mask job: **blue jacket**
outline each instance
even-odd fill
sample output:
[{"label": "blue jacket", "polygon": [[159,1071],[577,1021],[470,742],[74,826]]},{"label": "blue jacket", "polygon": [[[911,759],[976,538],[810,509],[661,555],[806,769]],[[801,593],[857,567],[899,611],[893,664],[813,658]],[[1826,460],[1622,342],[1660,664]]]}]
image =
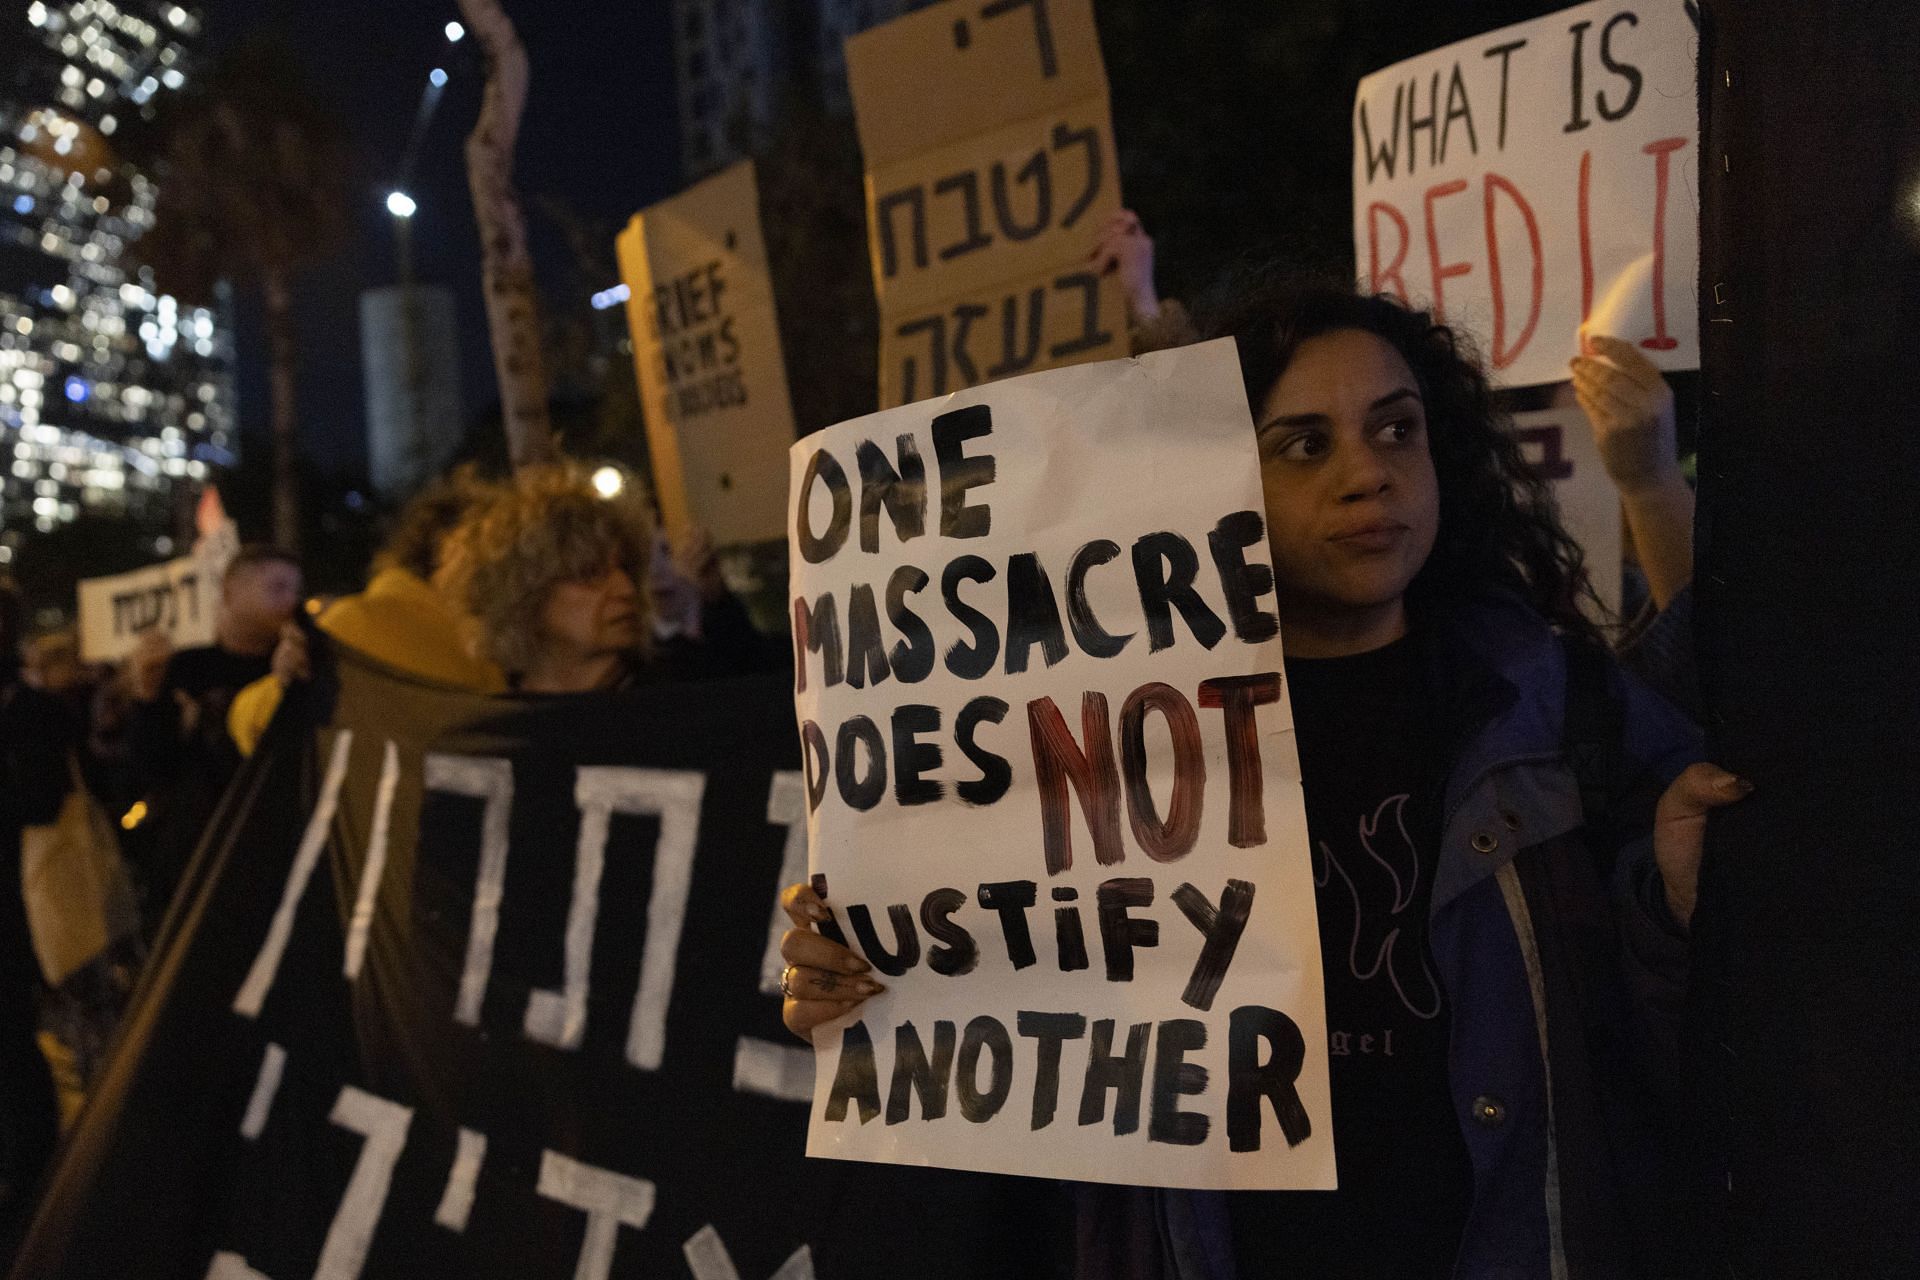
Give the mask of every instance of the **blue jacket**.
[{"label": "blue jacket", "polygon": [[[1565,1280],[1653,1274],[1663,1270],[1667,1143],[1673,1132],[1688,941],[1666,909],[1650,847],[1653,806],[1672,778],[1702,755],[1699,731],[1672,706],[1611,664],[1601,668],[1619,741],[1604,811],[1589,823],[1580,781],[1567,757],[1568,653],[1540,616],[1513,600],[1485,600],[1426,627],[1432,668],[1454,735],[1431,917],[1431,950],[1451,1005],[1451,1089],[1472,1165],[1474,1195],[1455,1274],[1475,1280]],[[1078,1274],[1144,1280],[1235,1280],[1225,1197],[1209,1192],[1085,1186],[1078,1188]]]}]

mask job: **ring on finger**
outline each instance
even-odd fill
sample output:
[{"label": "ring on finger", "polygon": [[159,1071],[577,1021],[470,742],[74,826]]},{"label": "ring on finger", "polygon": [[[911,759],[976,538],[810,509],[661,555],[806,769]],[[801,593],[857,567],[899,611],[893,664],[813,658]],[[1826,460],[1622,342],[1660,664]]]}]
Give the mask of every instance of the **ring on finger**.
[{"label": "ring on finger", "polygon": [[788,964],[782,970],[780,982],[780,990],[785,999],[797,999],[801,998],[799,993],[793,989],[792,982],[797,967]]}]

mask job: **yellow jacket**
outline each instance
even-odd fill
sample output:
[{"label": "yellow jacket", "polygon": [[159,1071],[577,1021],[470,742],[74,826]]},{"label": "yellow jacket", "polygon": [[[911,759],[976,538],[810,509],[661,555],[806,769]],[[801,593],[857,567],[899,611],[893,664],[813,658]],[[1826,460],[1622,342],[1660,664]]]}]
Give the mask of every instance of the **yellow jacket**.
[{"label": "yellow jacket", "polygon": [[[391,666],[432,681],[483,693],[499,693],[506,687],[502,674],[494,664],[473,654],[467,646],[462,617],[446,599],[428,583],[403,568],[391,567],[378,571],[363,592],[337,600],[320,615],[317,625],[335,640]],[[251,755],[277,710],[284,691],[276,677],[268,676],[240,690],[229,707],[228,728],[243,755]]]}]

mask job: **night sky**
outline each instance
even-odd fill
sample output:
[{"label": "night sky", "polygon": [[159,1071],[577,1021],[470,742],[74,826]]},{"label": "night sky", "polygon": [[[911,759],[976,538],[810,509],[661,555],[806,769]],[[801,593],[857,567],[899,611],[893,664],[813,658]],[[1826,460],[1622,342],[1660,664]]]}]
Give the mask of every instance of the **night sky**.
[{"label": "night sky", "polygon": [[[302,358],[299,401],[303,447],[321,470],[359,474],[365,469],[364,414],[357,313],[359,291],[396,282],[392,220],[384,208],[431,67],[444,66],[452,76],[424,139],[411,191],[420,208],[413,219],[417,278],[455,288],[459,303],[464,412],[469,419],[497,401],[479,282],[479,248],[465,178],[463,143],[477,112],[483,71],[476,42],[448,46],[442,28],[459,14],[451,0],[205,0],[207,50],[257,34],[280,38],[300,59],[313,92],[349,128],[364,181],[349,240],[334,258],[304,275],[297,296]],[[553,196],[605,231],[607,240],[634,212],[680,187],[679,152],[668,0],[506,0],[531,61],[531,88],[519,142],[517,172],[544,292],[583,284],[562,231],[538,207],[537,196]],[[248,448],[264,448],[267,390],[258,305],[243,295],[238,308],[241,414]]]}]

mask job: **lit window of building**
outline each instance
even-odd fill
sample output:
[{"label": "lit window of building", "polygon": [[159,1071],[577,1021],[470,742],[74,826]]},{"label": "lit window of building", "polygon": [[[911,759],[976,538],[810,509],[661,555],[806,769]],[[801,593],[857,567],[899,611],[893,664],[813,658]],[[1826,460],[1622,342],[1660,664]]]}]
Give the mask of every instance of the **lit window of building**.
[{"label": "lit window of building", "polygon": [[0,459],[0,562],[9,562],[22,539],[91,513],[129,519],[162,536],[171,531],[181,501],[177,489],[205,475],[204,459],[232,463],[234,384],[231,333],[220,311],[186,307],[155,291],[151,277],[128,264],[126,251],[152,223],[157,184],[118,153],[111,138],[128,118],[152,118],[159,98],[192,81],[199,16],[188,7],[148,0],[38,0],[0,19],[0,223]]}]

